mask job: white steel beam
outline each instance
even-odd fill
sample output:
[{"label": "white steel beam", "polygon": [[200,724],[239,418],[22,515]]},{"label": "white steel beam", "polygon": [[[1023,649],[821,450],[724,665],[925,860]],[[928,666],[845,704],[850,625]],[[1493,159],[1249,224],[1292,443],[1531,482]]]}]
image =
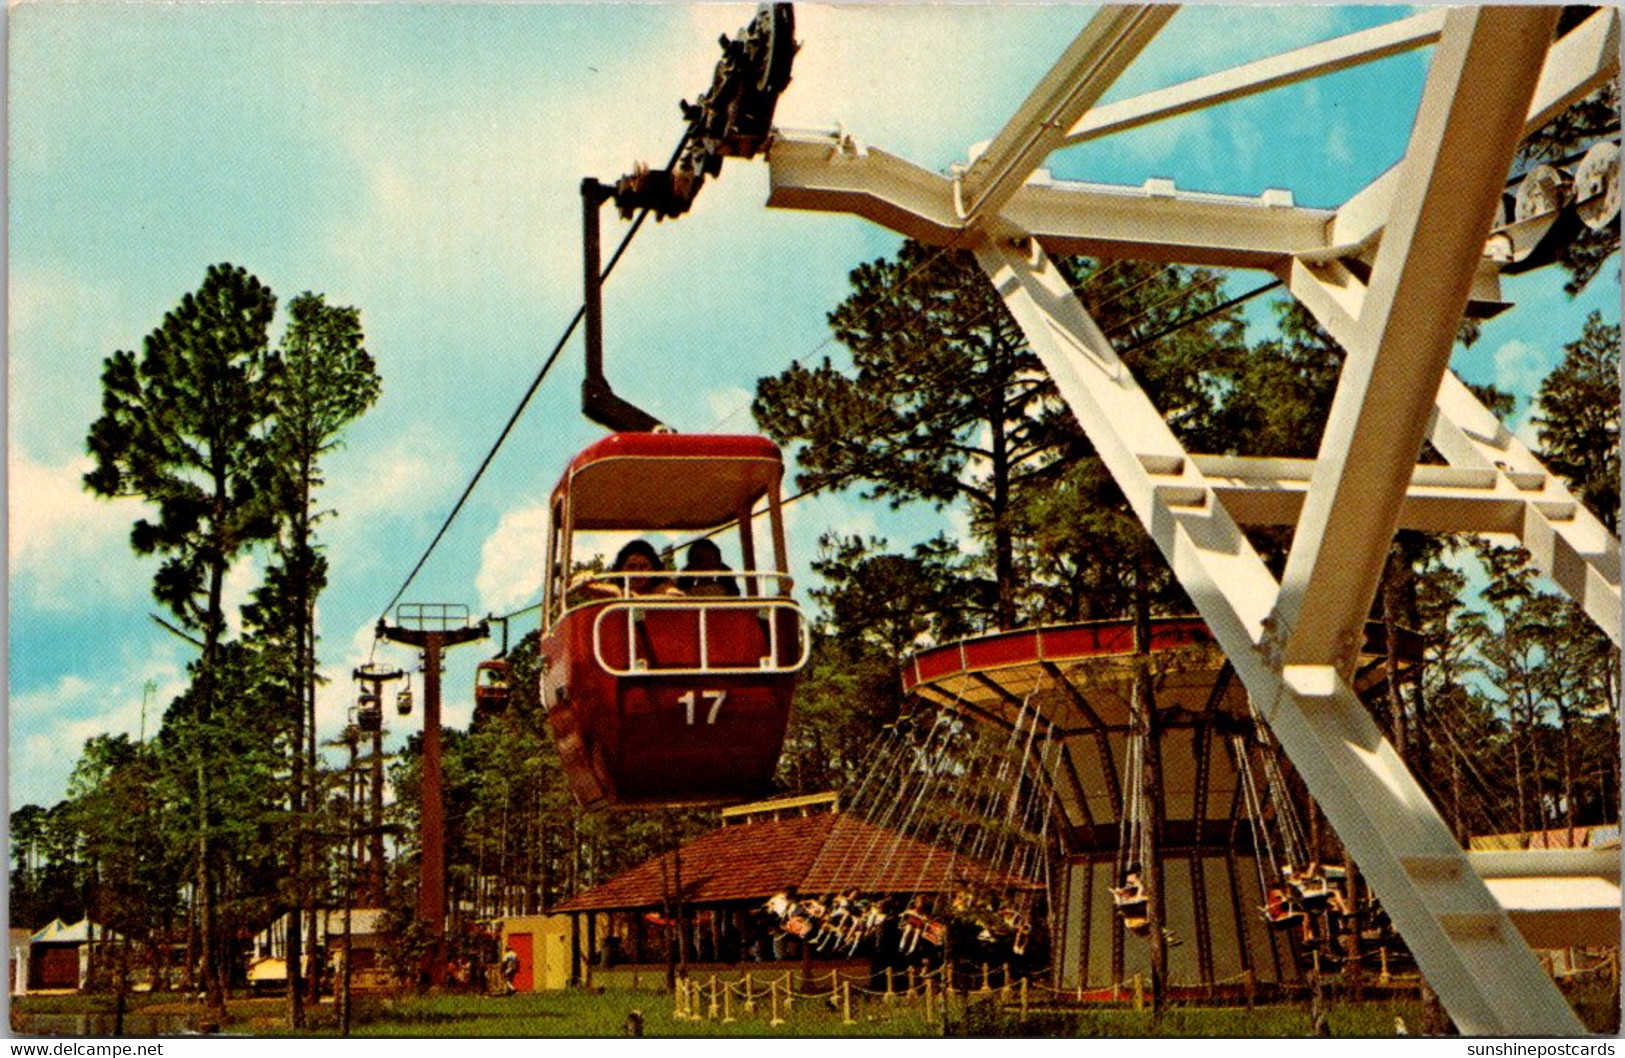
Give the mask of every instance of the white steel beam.
[{"label": "white steel beam", "polygon": [[1067,130],[1088,111],[1177,11],[1177,5],[1102,6],[989,145],[962,175],[960,186],[962,214],[968,222],[997,215],[1010,198],[1055,149],[1064,143]]},{"label": "white steel beam", "polygon": [[1509,481],[1535,474],[1547,476],[1553,500],[1568,501],[1565,508],[1529,507],[1518,535],[1538,568],[1560,586],[1616,644],[1621,645],[1620,541],[1554,475],[1550,475],[1529,449],[1508,431],[1454,374],[1447,371],[1438,390],[1436,411],[1429,436],[1434,447],[1455,467],[1486,469]]},{"label": "white steel beam", "polygon": [[1598,849],[1468,852],[1468,859],[1531,946],[1546,949],[1596,945],[1600,938],[1618,939],[1621,919],[1620,849]]},{"label": "white steel beam", "polygon": [[1356,311],[1324,322],[1348,352],[1282,583],[1276,614],[1287,666],[1341,664],[1358,640],[1392,539],[1400,508],[1469,292],[1556,19],[1555,8],[1451,8],[1434,53],[1419,112],[1367,290]]},{"label": "white steel beam", "polygon": [[[1057,254],[1088,254],[1239,268],[1283,269],[1292,258],[1323,246],[1332,211],[1291,206],[1290,196],[1277,192],[1251,197],[1180,191],[1161,181],[1138,187],[1034,180],[1014,193],[1002,215]],[[929,245],[968,247],[974,241],[956,209],[951,179],[840,134],[779,133],[770,147],[770,207],[854,213]]]},{"label": "white steel beam", "polygon": [[[1402,528],[1434,532],[1522,535],[1532,505],[1554,522],[1574,518],[1576,502],[1553,476],[1543,473],[1502,473],[1493,468],[1416,465],[1401,505],[1398,524]],[[1311,482],[1314,460],[1271,457],[1192,455],[1193,462],[1234,519],[1242,525],[1296,525]],[[1171,503],[1198,502],[1198,497],[1178,483],[1160,487]]]},{"label": "white steel beam", "polygon": [[1619,12],[1613,5],[1600,8],[1586,20],[1553,44],[1545,60],[1524,127],[1524,135],[1537,131],[1568,106],[1594,91],[1618,72],[1620,63]]},{"label": "white steel beam", "polygon": [[1063,140],[1069,146],[1399,54],[1434,43],[1443,24],[1444,10],[1439,9],[1298,49],[1096,108],[1082,117]]},{"label": "white steel beam", "polygon": [[[1262,644],[1276,583],[1202,475],[1047,257],[1016,234],[1006,233],[977,246],[979,260],[1135,511],[1171,565],[1335,830],[1363,871],[1462,1032],[1487,1035],[1579,1035],[1584,1029],[1408,771],[1339,672],[1329,665],[1282,669]],[[1188,494],[1202,492],[1201,502],[1170,502],[1166,479],[1175,474]]]}]

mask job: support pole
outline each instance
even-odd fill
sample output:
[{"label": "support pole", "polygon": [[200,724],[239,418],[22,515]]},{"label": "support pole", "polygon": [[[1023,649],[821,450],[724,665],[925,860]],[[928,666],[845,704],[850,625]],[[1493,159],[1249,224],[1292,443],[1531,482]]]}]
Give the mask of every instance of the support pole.
[{"label": "support pole", "polygon": [[416,921],[430,940],[418,978],[420,987],[439,988],[445,984],[445,952],[446,878],[444,844],[444,797],[441,755],[441,659],[444,648],[487,637],[487,624],[468,625],[466,608],[442,604],[402,604],[397,615],[419,626],[377,624],[379,637],[417,647],[423,651],[424,689],[421,798],[419,827],[420,863]]}]

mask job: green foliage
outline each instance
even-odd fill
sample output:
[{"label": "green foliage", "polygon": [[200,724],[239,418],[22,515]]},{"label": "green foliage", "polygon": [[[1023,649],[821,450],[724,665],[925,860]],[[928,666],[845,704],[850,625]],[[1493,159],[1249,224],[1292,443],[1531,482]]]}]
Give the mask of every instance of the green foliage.
[{"label": "green foliage", "polygon": [[158,520],[137,520],[130,541],[137,554],[166,554],[154,582],[154,594],[186,626],[217,635],[221,622],[217,577],[244,547],[269,535],[271,527],[264,499],[264,445],[260,432],[272,410],[267,391],[268,329],[277,303],[271,291],[239,266],[211,265],[200,290],[186,296],[146,340],[142,357],[118,350],[104,363],[102,415],[91,427],[87,444],[96,466],[83,478],[88,489],[102,496],[141,496],[158,507]]},{"label": "green foliage", "polygon": [[1538,429],[1543,460],[1549,468],[1564,476],[1580,499],[1613,532],[1617,532],[1620,501],[1620,325],[1603,323],[1600,313],[1593,311],[1586,319],[1581,336],[1564,347],[1564,360],[1543,380],[1533,421]]}]

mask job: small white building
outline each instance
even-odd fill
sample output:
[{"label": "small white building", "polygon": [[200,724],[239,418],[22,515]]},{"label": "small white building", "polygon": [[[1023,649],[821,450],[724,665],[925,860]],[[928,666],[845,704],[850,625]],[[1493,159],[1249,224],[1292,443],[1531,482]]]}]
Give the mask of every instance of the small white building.
[{"label": "small white building", "polygon": [[12,955],[14,993],[23,982],[23,991],[59,991],[83,989],[89,973],[93,949],[101,945],[121,943],[124,938],[103,926],[91,922],[86,918],[70,926],[57,919],[30,936],[26,950],[20,958],[15,948]]}]

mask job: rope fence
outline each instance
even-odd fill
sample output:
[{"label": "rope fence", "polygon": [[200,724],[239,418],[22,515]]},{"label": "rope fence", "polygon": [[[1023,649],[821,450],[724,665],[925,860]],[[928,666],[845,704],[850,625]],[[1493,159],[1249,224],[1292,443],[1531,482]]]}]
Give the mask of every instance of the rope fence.
[{"label": "rope fence", "polygon": [[788,969],[774,973],[747,972],[732,981],[716,974],[677,980],[672,996],[672,1018],[683,1021],[732,1023],[747,1018],[766,1018],[769,1026],[783,1025],[798,1005],[840,1015],[843,1024],[854,1024],[853,1008],[872,1011],[877,1005],[884,1010],[915,1009],[928,1021],[942,1012],[942,1005],[949,997],[990,999],[1025,1016],[1038,993],[1051,990],[1025,975],[1018,975],[1009,967],[984,964],[969,970],[963,967],[954,975],[960,983],[971,977],[970,985],[946,986],[944,968],[887,968],[874,974],[829,970],[811,975]]}]

